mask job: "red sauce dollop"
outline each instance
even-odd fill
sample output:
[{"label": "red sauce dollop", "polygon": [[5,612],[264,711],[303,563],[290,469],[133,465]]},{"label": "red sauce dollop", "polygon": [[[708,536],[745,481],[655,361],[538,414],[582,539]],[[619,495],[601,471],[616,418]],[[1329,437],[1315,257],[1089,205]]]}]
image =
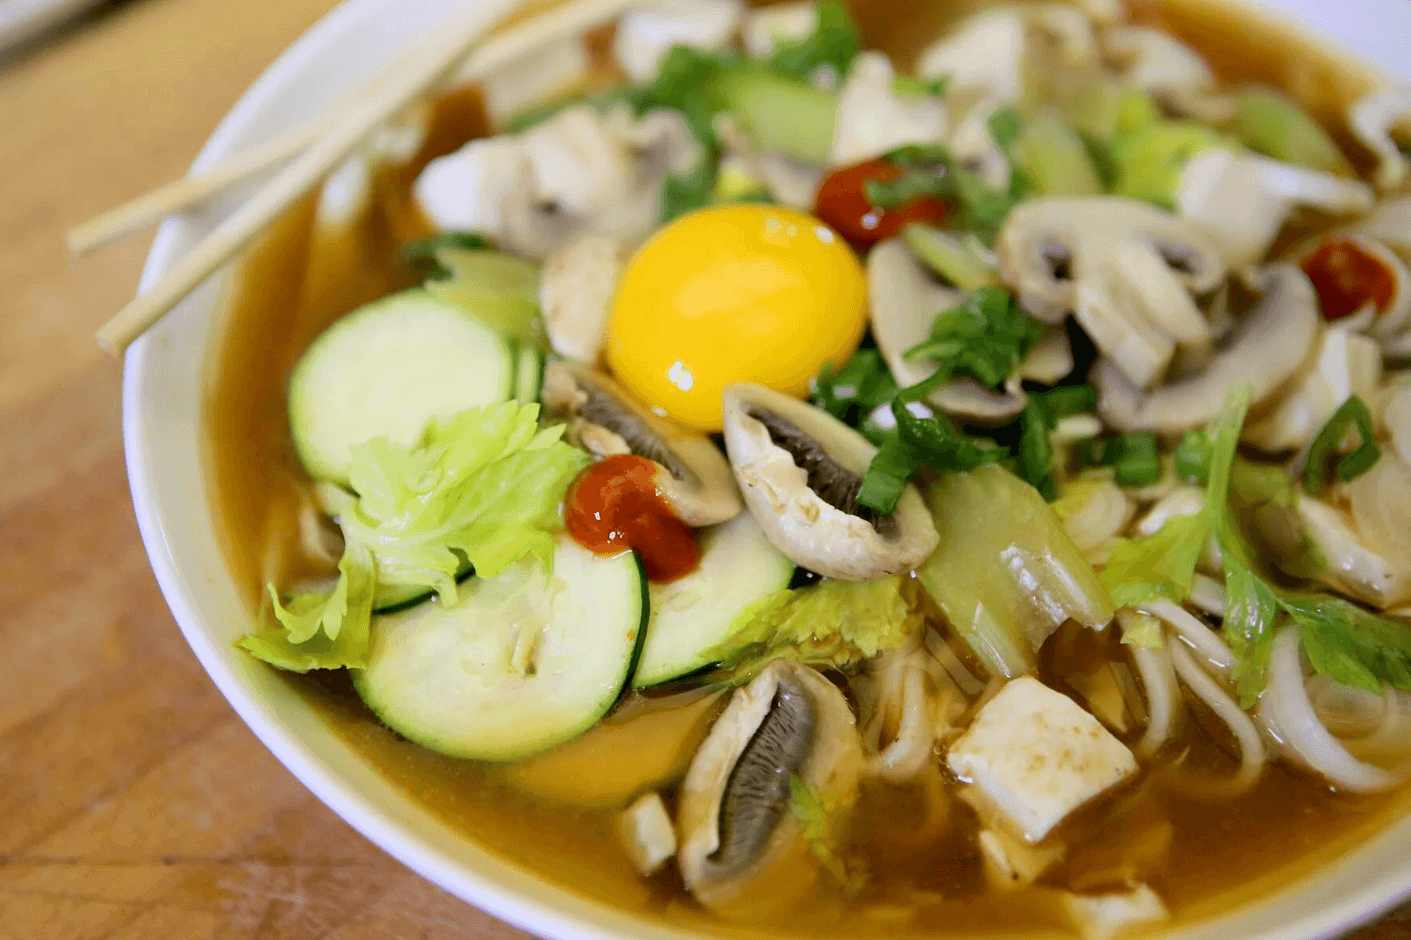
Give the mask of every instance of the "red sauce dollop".
[{"label": "red sauce dollop", "polygon": [[1378,312],[1385,310],[1393,298],[1395,285],[1393,273],[1380,261],[1351,239],[1331,237],[1326,239],[1302,263],[1302,267],[1312,283],[1320,299],[1322,315],[1325,320],[1333,321],[1355,314],[1369,301],[1375,304]]},{"label": "red sauce dollop", "polygon": [[866,248],[898,234],[906,223],[916,221],[943,223],[947,216],[947,205],[939,197],[918,197],[891,209],[874,208],[868,200],[864,184],[870,180],[885,182],[897,178],[903,172],[898,166],[884,159],[879,158],[835,171],[825,178],[817,196],[815,214],[841,234],[849,243],[859,248]]},{"label": "red sauce dollop", "polygon": [[696,569],[700,561],[700,550],[693,531],[674,514],[657,489],[656,476],[662,469],[650,459],[632,455],[615,455],[585,469],[574,482],[565,501],[565,519],[568,532],[579,544],[598,554],[615,554],[630,549],[637,552],[651,581],[659,583],[675,580]]}]

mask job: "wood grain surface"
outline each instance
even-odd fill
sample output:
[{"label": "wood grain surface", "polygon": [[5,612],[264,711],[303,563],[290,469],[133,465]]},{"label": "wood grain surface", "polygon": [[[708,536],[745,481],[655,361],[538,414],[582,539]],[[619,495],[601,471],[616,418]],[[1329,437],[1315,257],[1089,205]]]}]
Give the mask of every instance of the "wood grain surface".
[{"label": "wood grain surface", "polygon": [[[120,437],[120,365],[97,352],[91,334],[134,290],[148,238],[134,238],[80,262],[65,258],[64,229],[181,172],[220,117],[277,53],[332,5],[331,0],[139,0],[111,6],[74,28],[0,64],[0,647],[0,937],[4,940],[161,940],[275,938],[345,940],[516,938],[523,935],[424,883],[360,837],[303,789],[260,745],[210,684],[181,638],[149,571],[129,504]],[[1410,909],[1358,935],[1359,940],[1411,937]]]}]

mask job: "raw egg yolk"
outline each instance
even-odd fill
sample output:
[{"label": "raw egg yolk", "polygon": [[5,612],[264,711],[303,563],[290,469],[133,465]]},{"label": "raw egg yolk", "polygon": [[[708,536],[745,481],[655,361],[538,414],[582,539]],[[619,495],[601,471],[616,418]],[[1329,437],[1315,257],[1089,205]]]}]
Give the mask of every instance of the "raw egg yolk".
[{"label": "raw egg yolk", "polygon": [[824,362],[840,368],[856,350],[866,325],[866,284],[862,267],[848,245],[831,228],[812,216],[775,206],[741,205],[702,210],[678,219],[655,234],[632,259],[618,287],[607,331],[607,363],[617,379],[639,398],[685,426],[712,432],[722,427],[722,392],[730,384],[747,380],[802,399]]}]

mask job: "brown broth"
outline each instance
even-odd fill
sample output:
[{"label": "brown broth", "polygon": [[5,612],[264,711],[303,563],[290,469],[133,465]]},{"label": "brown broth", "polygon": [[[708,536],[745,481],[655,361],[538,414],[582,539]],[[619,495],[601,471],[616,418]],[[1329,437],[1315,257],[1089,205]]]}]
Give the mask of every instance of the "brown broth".
[{"label": "brown broth", "polygon": [[[286,583],[310,573],[297,550],[295,515],[308,486],[291,444],[285,410],[286,380],[300,354],[325,326],[361,303],[409,285],[413,279],[394,262],[395,247],[426,229],[407,196],[410,183],[424,162],[487,130],[477,96],[462,94],[437,103],[433,135],[409,170],[377,179],[372,203],[356,225],[334,230],[315,225],[315,199],[307,199],[266,233],[246,257],[209,372],[206,467],[229,565],[258,611],[266,578]],[[720,937],[740,934],[710,918],[685,894],[673,869],[644,881],[618,848],[610,812],[580,810],[531,798],[507,784],[504,770],[433,754],[393,734],[365,711],[343,674],[287,678],[330,723],[408,794],[491,851],[566,888],[611,905],[667,916],[675,926]],[[1097,830],[1103,838],[1159,832],[1169,823],[1170,840],[1153,878],[1179,921],[1203,917],[1287,883],[1349,850],[1405,810],[1403,794],[1361,799],[1335,795],[1318,782],[1275,765],[1253,795],[1213,805],[1183,793],[1170,770],[1159,767],[1112,799],[1123,807],[1117,821]],[[1051,893],[1041,887],[1003,895],[984,889],[971,810],[952,799],[928,799],[924,790],[869,786],[852,824],[847,849],[870,865],[871,886],[852,905],[827,897],[784,922],[751,926],[783,936],[936,933],[1034,935],[1064,928]],[[1281,85],[1303,101],[1346,143],[1340,116],[1344,105],[1368,87],[1369,78],[1282,27],[1231,12],[1217,0],[1136,0],[1137,19],[1161,25],[1199,48],[1227,81],[1259,80]],[[906,61],[950,23],[983,4],[979,0],[918,4],[913,0],[872,0],[854,5],[869,44]],[[1187,722],[1185,767],[1229,774],[1236,761],[1198,722]],[[1063,830],[1077,839],[1070,856],[1102,861],[1097,835],[1082,836],[1080,819]],[[591,775],[598,753],[578,772]]]}]

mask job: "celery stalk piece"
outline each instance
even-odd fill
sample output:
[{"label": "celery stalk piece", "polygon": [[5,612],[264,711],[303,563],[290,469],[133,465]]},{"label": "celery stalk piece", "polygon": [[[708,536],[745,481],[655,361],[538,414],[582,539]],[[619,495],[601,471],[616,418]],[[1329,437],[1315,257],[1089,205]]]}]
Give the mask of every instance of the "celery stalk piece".
[{"label": "celery stalk piece", "polygon": [[972,651],[994,674],[1010,677],[1034,671],[1037,651],[1050,634],[1070,618],[1096,630],[1108,625],[1114,614],[1112,599],[1039,492],[999,466],[989,466],[967,473],[948,474],[927,487],[926,498],[941,537],[938,549],[918,571],[919,580]]},{"label": "celery stalk piece", "polygon": [[948,282],[969,293],[999,283],[998,273],[992,253],[973,235],[948,232],[924,223],[911,223],[903,229],[903,238],[914,254],[933,271]]},{"label": "celery stalk piece", "polygon": [[1328,134],[1302,107],[1278,90],[1263,86],[1249,86],[1236,93],[1236,113],[1231,130],[1239,140],[1251,149],[1280,161],[1301,165],[1337,174],[1350,174],[1352,169],[1347,159]]},{"label": "celery stalk piece", "polygon": [[838,94],[761,69],[745,66],[725,77],[723,90],[730,109],[743,122],[761,151],[781,154],[811,165],[826,166],[830,159],[838,106]]},{"label": "celery stalk piece", "polygon": [[1172,208],[1187,161],[1197,153],[1222,142],[1222,136],[1208,126],[1192,121],[1161,120],[1112,141],[1111,150],[1117,174],[1114,190],[1115,194],[1152,203],[1165,208]]},{"label": "celery stalk piece", "polygon": [[1014,146],[1014,156],[1020,167],[1026,172],[1039,196],[1086,196],[1102,193],[1102,187],[1097,171],[1085,145],[1071,126],[1056,111],[1048,110],[1025,124]]}]

